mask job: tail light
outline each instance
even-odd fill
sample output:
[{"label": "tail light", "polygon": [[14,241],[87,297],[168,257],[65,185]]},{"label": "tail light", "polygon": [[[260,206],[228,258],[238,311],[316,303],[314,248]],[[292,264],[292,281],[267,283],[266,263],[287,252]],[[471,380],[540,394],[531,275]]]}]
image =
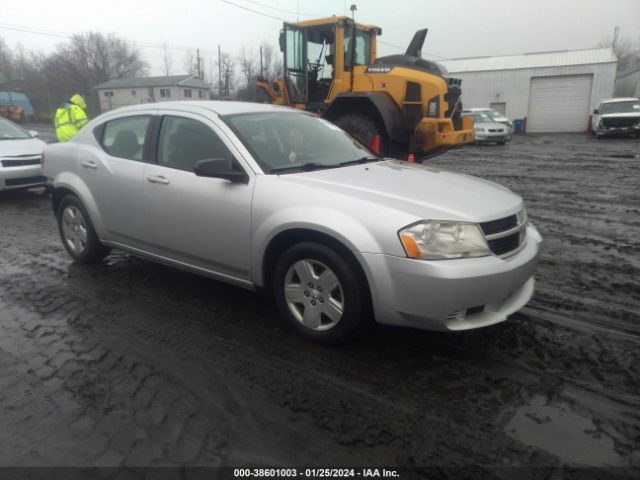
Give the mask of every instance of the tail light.
[{"label": "tail light", "polygon": [[41,170],[41,172],[44,166],[45,158],[44,150],[41,154],[40,162]]}]

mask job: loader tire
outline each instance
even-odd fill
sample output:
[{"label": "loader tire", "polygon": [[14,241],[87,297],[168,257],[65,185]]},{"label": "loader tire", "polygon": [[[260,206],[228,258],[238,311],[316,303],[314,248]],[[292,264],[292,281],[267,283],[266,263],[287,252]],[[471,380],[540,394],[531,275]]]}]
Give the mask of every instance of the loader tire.
[{"label": "loader tire", "polygon": [[363,115],[355,114],[347,114],[336,119],[333,123],[348,133],[362,144],[370,148],[372,140],[376,135],[380,135],[380,150],[378,153],[385,156],[388,152],[389,143],[384,129],[380,128],[374,120]]}]

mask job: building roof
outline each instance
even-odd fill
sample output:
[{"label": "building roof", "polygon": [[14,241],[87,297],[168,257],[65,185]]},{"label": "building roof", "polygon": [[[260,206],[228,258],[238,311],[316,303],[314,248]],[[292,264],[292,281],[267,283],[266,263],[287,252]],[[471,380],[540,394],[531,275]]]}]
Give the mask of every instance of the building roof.
[{"label": "building roof", "polygon": [[113,79],[95,86],[94,89],[106,89],[129,88],[151,87],[174,86],[181,86],[199,88],[210,88],[210,86],[202,80],[192,75],[173,75],[169,76],[142,77],[130,78]]},{"label": "building roof", "polygon": [[596,48],[592,49],[526,53],[514,55],[463,58],[439,61],[451,73],[520,69],[592,64],[617,62],[617,57],[611,48]]}]

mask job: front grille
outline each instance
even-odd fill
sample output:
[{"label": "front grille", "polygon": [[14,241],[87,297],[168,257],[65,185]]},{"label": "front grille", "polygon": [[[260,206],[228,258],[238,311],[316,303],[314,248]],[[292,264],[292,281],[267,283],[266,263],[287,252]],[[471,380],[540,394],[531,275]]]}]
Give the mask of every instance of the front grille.
[{"label": "front grille", "polygon": [[480,225],[485,235],[491,235],[507,230],[511,229],[517,225],[517,218],[516,214],[511,216],[500,219],[482,223]]},{"label": "front grille", "polygon": [[636,117],[623,117],[619,118],[602,118],[602,123],[604,127],[611,128],[618,128],[629,127],[633,126],[636,122],[640,121],[640,118]]},{"label": "front grille", "polygon": [[39,165],[41,162],[39,157],[35,159],[5,159],[0,161],[1,166],[6,168],[22,166],[35,165]]},{"label": "front grille", "polygon": [[496,255],[502,255],[516,249],[520,246],[520,231],[515,233],[504,237],[491,240],[488,241],[489,247],[492,252]]},{"label": "front grille", "polygon": [[497,133],[504,132],[504,129],[489,129],[488,131],[493,133]]},{"label": "front grille", "polygon": [[27,177],[11,179],[5,179],[5,186],[9,187],[14,186],[30,185],[41,184],[45,183],[47,177],[41,176],[35,176],[31,177]]},{"label": "front grille", "polygon": [[523,211],[519,224],[517,215],[513,215],[492,221],[480,223],[480,226],[487,240],[488,245],[492,253],[498,256],[502,256],[515,251],[520,248],[525,237],[524,232],[526,225],[526,218]]}]

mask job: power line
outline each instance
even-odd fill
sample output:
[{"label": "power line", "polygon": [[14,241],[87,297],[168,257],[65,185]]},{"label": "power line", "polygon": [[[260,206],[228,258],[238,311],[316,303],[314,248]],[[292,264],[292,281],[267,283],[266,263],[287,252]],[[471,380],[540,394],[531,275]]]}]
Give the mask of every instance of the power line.
[{"label": "power line", "polygon": [[260,15],[274,19],[285,22],[288,22],[284,18],[278,17],[258,11],[245,6],[240,5],[227,0],[218,0],[220,1],[227,4],[252,12]]},{"label": "power line", "polygon": [[[8,30],[45,36],[71,39],[73,35],[60,32],[33,27],[29,27],[10,24],[0,23],[0,29]],[[150,48],[161,49],[165,48],[173,50],[181,50],[190,51],[195,50],[199,47],[191,46],[165,45],[161,43],[157,43],[131,40],[127,40],[138,46],[145,48]],[[202,52],[213,54],[214,50],[201,49]]]},{"label": "power line", "polygon": [[319,18],[324,17],[321,15],[319,15],[299,12],[283,9],[271,6],[251,0],[244,0],[245,2],[253,4],[278,11],[286,13],[288,13],[296,15],[300,15]]}]

